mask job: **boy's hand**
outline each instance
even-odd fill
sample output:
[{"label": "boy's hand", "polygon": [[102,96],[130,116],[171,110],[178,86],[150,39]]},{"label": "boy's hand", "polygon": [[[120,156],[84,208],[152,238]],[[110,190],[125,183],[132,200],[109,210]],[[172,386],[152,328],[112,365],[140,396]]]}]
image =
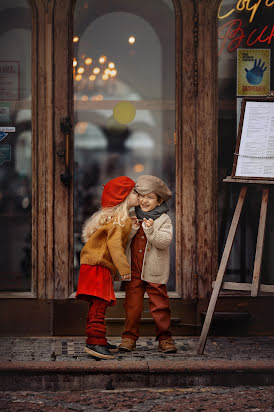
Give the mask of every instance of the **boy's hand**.
[{"label": "boy's hand", "polygon": [[150,227],[154,224],[154,220],[150,218],[150,219],[147,220],[145,217],[144,220],[143,219],[145,227],[149,228]]},{"label": "boy's hand", "polygon": [[137,217],[136,216],[132,216],[131,219],[133,228],[137,229],[138,227],[139,229],[139,222]]},{"label": "boy's hand", "polygon": [[129,275],[131,274],[126,274],[124,275],[120,275],[122,280],[129,280],[131,276]]}]

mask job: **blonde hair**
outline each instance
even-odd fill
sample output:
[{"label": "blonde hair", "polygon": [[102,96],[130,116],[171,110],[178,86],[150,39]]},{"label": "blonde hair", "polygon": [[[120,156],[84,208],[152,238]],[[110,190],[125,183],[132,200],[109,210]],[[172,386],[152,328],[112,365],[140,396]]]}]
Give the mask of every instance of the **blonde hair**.
[{"label": "blonde hair", "polygon": [[83,226],[81,239],[85,243],[87,242],[94,232],[102,226],[109,223],[113,222],[113,225],[117,224],[123,227],[126,221],[129,216],[128,207],[127,197],[123,202],[113,207],[107,208],[103,208],[94,213],[91,217],[87,219]]}]

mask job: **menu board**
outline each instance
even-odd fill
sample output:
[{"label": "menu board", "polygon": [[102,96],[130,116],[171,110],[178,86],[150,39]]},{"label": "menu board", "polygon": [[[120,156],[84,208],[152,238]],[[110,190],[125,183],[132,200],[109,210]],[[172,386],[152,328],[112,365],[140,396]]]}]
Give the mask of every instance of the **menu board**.
[{"label": "menu board", "polygon": [[274,99],[249,100],[247,99],[243,101],[240,121],[233,167],[232,177],[274,179]]}]

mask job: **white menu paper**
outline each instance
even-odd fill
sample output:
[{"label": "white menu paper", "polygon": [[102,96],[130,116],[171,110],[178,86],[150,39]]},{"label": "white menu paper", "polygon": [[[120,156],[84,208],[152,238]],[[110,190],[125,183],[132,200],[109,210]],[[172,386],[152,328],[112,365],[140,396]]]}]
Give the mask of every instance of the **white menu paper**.
[{"label": "white menu paper", "polygon": [[247,101],[246,103],[242,131],[235,177],[251,177],[274,178],[274,101],[259,102],[257,101]]}]

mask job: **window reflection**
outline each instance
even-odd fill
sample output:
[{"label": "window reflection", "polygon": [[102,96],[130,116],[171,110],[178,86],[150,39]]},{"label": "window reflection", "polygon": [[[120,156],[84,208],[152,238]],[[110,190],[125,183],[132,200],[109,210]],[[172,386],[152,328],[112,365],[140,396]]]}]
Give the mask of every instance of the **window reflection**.
[{"label": "window reflection", "polygon": [[[237,95],[237,48],[250,50],[255,49],[271,49],[272,68],[273,64],[273,48],[274,42],[267,42],[255,41],[263,30],[273,26],[273,9],[262,3],[251,20],[251,10],[237,10],[237,0],[222,0],[221,15],[226,17],[218,20],[218,50],[219,54],[218,65],[219,118],[218,142],[219,152],[219,190],[218,194],[219,210],[219,259],[221,258],[229,227],[239,194],[240,185],[230,185],[222,183],[222,179],[231,173],[235,148],[237,131],[239,121],[242,97]],[[248,193],[226,273],[225,281],[250,282],[252,278],[261,199],[261,191],[249,188]],[[271,191],[268,211],[262,268],[262,283],[274,284],[274,276],[272,268],[274,263],[273,258],[272,247],[274,240],[274,233],[273,192]],[[270,90],[274,89],[274,73],[272,69],[270,84]],[[268,36],[269,32],[265,31],[263,38]]]},{"label": "window reflection", "polygon": [[27,291],[31,289],[31,193],[32,186],[31,167],[31,32],[32,28],[31,21],[31,10],[26,0],[1,0],[0,7],[0,47],[1,51],[0,66],[0,127],[15,126],[15,132],[7,135],[0,143],[0,245],[1,249],[0,260],[0,291]]},{"label": "window reflection", "polygon": [[[74,54],[73,58],[75,123],[74,140],[74,220],[75,252],[74,266],[75,270],[74,283],[76,288],[79,266],[79,257],[82,246],[80,239],[81,228],[85,220],[100,207],[103,184],[109,180],[120,175],[126,175],[137,181],[139,174],[152,174],[163,178],[173,191],[175,197],[175,148],[173,142],[173,135],[175,128],[175,19],[172,0],[146,2],[142,0],[127,2],[120,0],[111,3],[107,0],[96,0],[84,1],[80,0],[76,3],[74,19]],[[169,290],[175,290],[174,242],[171,253],[171,273]],[[171,217],[175,227],[175,198],[169,202]],[[121,284],[116,284],[116,289],[120,288]]]}]

